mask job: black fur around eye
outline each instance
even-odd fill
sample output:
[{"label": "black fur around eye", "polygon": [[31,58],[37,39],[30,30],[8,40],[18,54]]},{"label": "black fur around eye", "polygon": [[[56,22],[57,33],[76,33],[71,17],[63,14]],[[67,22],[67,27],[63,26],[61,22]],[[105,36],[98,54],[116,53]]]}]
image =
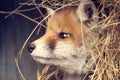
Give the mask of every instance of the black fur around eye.
[{"label": "black fur around eye", "polygon": [[71,35],[71,34],[63,32],[62,32],[60,33],[59,33],[58,37],[63,39],[66,38],[70,37]]}]

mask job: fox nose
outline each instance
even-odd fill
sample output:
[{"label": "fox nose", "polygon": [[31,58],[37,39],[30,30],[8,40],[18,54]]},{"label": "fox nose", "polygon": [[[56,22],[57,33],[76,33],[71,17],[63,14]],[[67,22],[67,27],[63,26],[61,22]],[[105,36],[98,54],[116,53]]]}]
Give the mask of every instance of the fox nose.
[{"label": "fox nose", "polygon": [[35,48],[35,45],[33,44],[29,44],[28,46],[28,50],[31,54]]}]

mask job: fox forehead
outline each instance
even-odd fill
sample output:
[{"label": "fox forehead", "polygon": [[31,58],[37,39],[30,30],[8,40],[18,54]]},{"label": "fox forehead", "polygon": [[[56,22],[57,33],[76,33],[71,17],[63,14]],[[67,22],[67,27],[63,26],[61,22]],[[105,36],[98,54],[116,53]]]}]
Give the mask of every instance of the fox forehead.
[{"label": "fox forehead", "polygon": [[48,21],[47,27],[49,31],[49,29],[51,29],[55,31],[59,31],[57,30],[64,32],[68,32],[68,33],[75,30],[76,28],[76,30],[80,29],[79,19],[78,21],[75,11],[76,7],[68,7],[70,8],[66,8],[56,12],[53,16],[52,15]]}]

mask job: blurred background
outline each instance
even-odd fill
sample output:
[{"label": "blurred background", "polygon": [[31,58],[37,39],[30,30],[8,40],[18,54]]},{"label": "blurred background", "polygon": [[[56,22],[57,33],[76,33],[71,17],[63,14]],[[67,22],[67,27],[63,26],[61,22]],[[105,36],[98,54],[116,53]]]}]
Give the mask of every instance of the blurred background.
[{"label": "blurred background", "polygon": [[[18,53],[22,47],[25,41],[28,37],[37,24],[36,23],[29,20],[19,15],[13,14],[15,15],[11,15],[6,18],[6,16],[9,14],[7,13],[0,12],[0,80],[22,80],[22,79],[18,71],[15,63],[15,59]],[[33,61],[33,60],[28,51],[27,50],[27,45],[31,42],[39,37],[44,34],[45,30],[44,28],[40,30],[42,32],[37,35],[36,36],[36,31],[29,40],[23,51],[23,54],[20,60],[19,59],[19,64],[21,71],[23,74],[26,80],[36,80],[36,75],[37,63]],[[15,9],[19,6],[21,5],[19,4],[28,0],[0,0],[0,11],[4,11],[7,12],[11,11]],[[39,16],[39,14],[35,12],[32,12],[32,14],[28,12],[24,12],[24,14],[26,14],[30,17],[34,17],[34,15]],[[22,7],[25,8],[29,8],[26,6]]]}]

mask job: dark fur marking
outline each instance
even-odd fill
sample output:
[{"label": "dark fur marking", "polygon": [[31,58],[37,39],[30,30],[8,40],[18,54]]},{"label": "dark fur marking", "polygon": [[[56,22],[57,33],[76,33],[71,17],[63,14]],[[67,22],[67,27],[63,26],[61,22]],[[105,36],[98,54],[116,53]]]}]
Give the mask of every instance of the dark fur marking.
[{"label": "dark fur marking", "polygon": [[78,56],[76,55],[72,55],[73,58],[78,58]]},{"label": "dark fur marking", "polygon": [[55,46],[55,42],[51,41],[48,46],[49,46],[50,50],[53,51],[54,50],[56,45]]},{"label": "dark fur marking", "polygon": [[86,4],[84,7],[84,11],[87,17],[87,18],[91,18],[93,14],[93,10],[91,4]]},{"label": "dark fur marking", "polygon": [[91,58],[90,54],[88,57],[87,55],[87,58],[85,62],[86,63],[88,63]]}]

